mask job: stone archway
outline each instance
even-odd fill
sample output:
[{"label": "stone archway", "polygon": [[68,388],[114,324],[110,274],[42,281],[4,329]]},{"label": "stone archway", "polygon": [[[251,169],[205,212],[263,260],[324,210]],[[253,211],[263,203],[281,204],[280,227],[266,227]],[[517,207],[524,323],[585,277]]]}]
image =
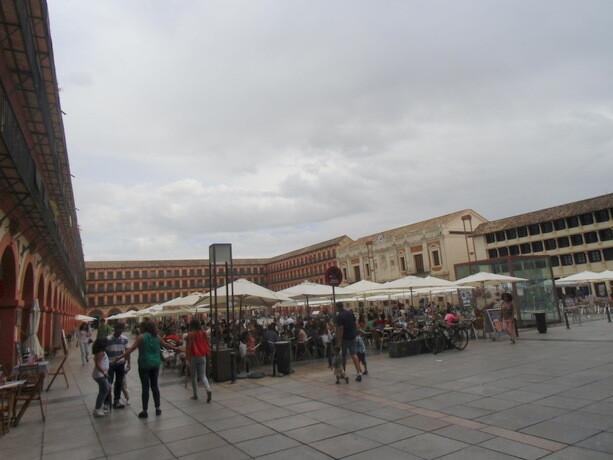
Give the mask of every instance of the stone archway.
[{"label": "stone archway", "polygon": [[0,303],[3,305],[9,305],[14,306],[16,299],[17,286],[16,279],[16,264],[13,249],[9,246],[4,251],[0,263]]},{"label": "stone archway", "polygon": [[28,264],[25,271],[22,284],[21,292],[24,303],[24,307],[22,315],[22,323],[18,340],[22,343],[27,337],[28,326],[30,321],[30,314],[33,304],[35,292],[34,289],[34,273],[32,264]]}]

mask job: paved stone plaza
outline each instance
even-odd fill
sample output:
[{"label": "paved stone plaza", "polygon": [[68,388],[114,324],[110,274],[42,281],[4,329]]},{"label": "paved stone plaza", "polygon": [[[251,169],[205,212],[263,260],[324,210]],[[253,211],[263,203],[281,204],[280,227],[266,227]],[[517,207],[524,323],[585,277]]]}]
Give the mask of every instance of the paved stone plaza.
[{"label": "paved stone plaza", "polygon": [[370,374],[360,383],[335,385],[333,376],[323,362],[294,365],[295,375],[213,385],[213,403],[190,400],[191,388],[185,388],[175,372],[161,376],[162,416],[141,420],[135,416],[140,410],[140,386],[135,368],[129,373],[132,405],[103,418],[91,418],[97,387],[91,376],[92,367],[81,366],[78,351],[72,347],[69,359],[69,388],[59,379],[45,396],[47,420],[44,425],[35,402],[18,427],[0,439],[0,457],[8,459],[44,459],[145,458],[149,460],[177,458],[245,458],[316,459],[321,458],[444,459],[611,459],[613,448],[613,324],[599,319],[568,330],[564,326],[551,327],[546,335],[523,330],[518,343],[473,341],[463,352],[447,351],[437,356],[429,354],[392,360],[385,354],[368,356]]}]

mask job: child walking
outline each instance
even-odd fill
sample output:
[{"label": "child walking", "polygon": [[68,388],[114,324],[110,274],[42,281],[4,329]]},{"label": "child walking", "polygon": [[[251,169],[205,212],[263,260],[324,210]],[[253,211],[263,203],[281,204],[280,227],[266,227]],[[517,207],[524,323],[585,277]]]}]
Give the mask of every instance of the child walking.
[{"label": "child walking", "polygon": [[368,375],[368,372],[366,360],[366,347],[364,342],[361,336],[357,335],[356,337],[357,353],[358,358],[361,364],[363,365],[364,369],[363,375]]},{"label": "child walking", "polygon": [[336,378],[336,384],[339,384],[341,378],[345,380],[348,385],[349,379],[344,370],[343,365],[343,360],[341,354],[341,350],[340,346],[334,346],[334,355],[332,364],[333,372]]}]

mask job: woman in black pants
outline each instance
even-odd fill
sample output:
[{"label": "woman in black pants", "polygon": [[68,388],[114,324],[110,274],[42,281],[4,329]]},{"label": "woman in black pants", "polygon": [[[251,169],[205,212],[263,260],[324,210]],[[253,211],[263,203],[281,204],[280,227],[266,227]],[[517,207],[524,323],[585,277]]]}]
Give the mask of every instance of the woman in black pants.
[{"label": "woman in black pants", "polygon": [[133,345],[123,354],[114,360],[118,361],[131,353],[137,348],[139,349],[139,355],[138,359],[139,369],[138,371],[142,387],[142,404],[143,408],[142,412],[138,414],[138,418],[147,418],[148,414],[149,388],[152,391],[156,410],[156,415],[161,415],[160,402],[160,394],[158,384],[159,369],[161,365],[160,347],[163,346],[178,352],[182,350],[170,344],[158,337],[155,325],[151,320],[145,320],[140,326],[141,334],[139,334]]}]

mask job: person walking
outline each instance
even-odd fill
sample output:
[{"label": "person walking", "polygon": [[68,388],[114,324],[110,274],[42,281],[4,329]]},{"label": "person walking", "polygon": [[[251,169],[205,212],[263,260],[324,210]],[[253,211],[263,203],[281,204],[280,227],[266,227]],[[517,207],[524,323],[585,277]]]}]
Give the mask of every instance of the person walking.
[{"label": "person walking", "polygon": [[139,368],[138,370],[142,388],[142,406],[143,410],[138,415],[139,418],[148,418],[148,413],[149,391],[152,392],[156,411],[156,415],[161,415],[160,402],[160,394],[158,383],[159,369],[161,365],[161,361],[160,350],[161,346],[179,352],[181,349],[170,344],[158,337],[155,324],[150,320],[144,320],[140,326],[141,334],[138,335],[133,345],[129,348],[121,355],[115,358],[114,364],[125,358],[138,348],[139,352],[138,362]]},{"label": "person walking", "polygon": [[96,338],[106,338],[110,335],[111,331],[111,327],[107,324],[106,323],[106,319],[102,318],[99,320],[99,324]]},{"label": "person walking", "polygon": [[111,387],[108,378],[109,360],[105,351],[107,344],[107,338],[97,338],[92,347],[92,352],[94,356],[95,366],[91,376],[98,384],[99,389],[93,413],[94,417],[104,417],[108,412],[108,410],[103,410],[103,403],[104,405]]},{"label": "person walking", "polygon": [[82,364],[85,365],[89,360],[89,349],[88,345],[92,342],[91,337],[92,334],[88,324],[84,321],[79,328],[76,335],[77,341],[77,346],[80,350],[81,354]]},{"label": "person walking", "polygon": [[343,367],[346,368],[346,359],[347,355],[350,355],[353,361],[357,374],[356,381],[361,382],[362,376],[359,359],[357,355],[357,347],[356,340],[357,332],[355,315],[349,310],[345,310],[342,302],[337,302],[336,307],[337,315],[336,319],[337,329],[337,344],[341,346],[343,361]]},{"label": "person walking", "polygon": [[202,329],[199,319],[192,319],[189,326],[190,332],[186,339],[186,358],[189,364],[193,394],[192,399],[198,399],[197,388],[197,378],[201,381],[205,388],[207,395],[207,403],[211,402],[212,394],[209,382],[206,376],[206,359],[210,354],[210,346],[206,334]]},{"label": "person walking", "polygon": [[[114,385],[113,392],[114,400],[112,404],[113,409],[123,409],[125,406],[120,401],[121,393],[126,371],[130,369],[130,355],[125,358],[111,363],[108,372],[110,385]],[[128,340],[122,333],[125,327],[121,324],[119,324],[114,328],[113,335],[108,339],[106,352],[110,360],[114,360],[114,358],[121,355],[127,350]],[[109,395],[109,406],[110,404],[110,393]]]},{"label": "person walking", "polygon": [[511,343],[515,344],[516,338],[516,333],[514,311],[513,298],[512,294],[506,292],[502,294],[501,298],[503,302],[501,308],[501,316],[503,320],[505,328],[510,337]]}]

